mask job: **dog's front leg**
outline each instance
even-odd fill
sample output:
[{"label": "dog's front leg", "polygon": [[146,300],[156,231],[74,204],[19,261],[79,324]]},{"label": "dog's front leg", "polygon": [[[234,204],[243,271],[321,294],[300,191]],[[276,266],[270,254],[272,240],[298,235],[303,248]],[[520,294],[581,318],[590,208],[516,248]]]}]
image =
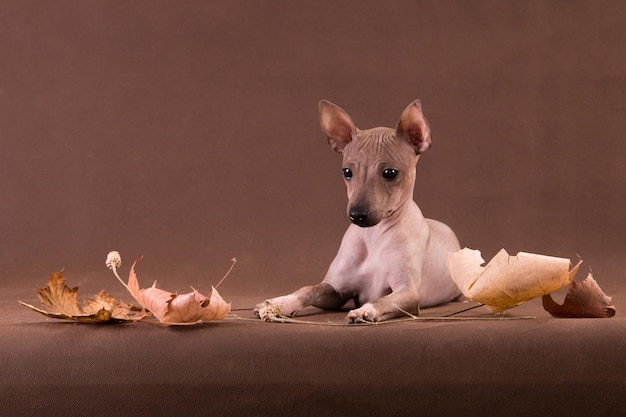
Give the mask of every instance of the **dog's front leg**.
[{"label": "dog's front leg", "polygon": [[269,299],[257,305],[254,310],[257,317],[264,319],[270,314],[289,316],[293,317],[304,308],[312,305],[324,309],[337,309],[343,306],[347,300],[338,293],[330,284],[324,282],[316,285],[303,287],[293,293],[287,295]]},{"label": "dog's front leg", "polygon": [[371,322],[375,322],[387,320],[393,318],[404,316],[408,313],[416,315],[419,314],[419,298],[417,290],[412,288],[407,285],[404,285],[393,292],[373,302],[368,302],[359,308],[350,311],[346,317],[347,323]]}]

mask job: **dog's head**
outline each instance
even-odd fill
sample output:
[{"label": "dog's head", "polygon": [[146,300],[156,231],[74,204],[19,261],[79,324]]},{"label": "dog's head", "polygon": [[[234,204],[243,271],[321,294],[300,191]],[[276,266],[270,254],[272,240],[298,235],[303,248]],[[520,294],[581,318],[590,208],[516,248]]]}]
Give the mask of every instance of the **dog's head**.
[{"label": "dog's head", "polygon": [[341,108],[323,99],[319,104],[321,127],[333,149],[343,155],[343,163],[342,172],[347,186],[348,202],[347,214],[353,224],[363,227],[374,226],[402,208],[408,200],[412,200],[415,177],[415,167],[420,154],[426,151],[431,145],[430,127],[422,111],[421,102],[417,100],[411,103],[403,112],[395,129],[381,127],[363,130],[357,128],[349,115]]}]

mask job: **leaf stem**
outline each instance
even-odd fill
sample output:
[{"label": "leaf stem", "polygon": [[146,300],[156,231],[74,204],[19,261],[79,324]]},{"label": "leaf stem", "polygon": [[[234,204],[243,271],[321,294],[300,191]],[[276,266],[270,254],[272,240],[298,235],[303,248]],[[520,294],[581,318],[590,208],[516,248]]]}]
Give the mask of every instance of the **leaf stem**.
[{"label": "leaf stem", "polygon": [[444,317],[450,317],[459,314],[484,306],[485,305],[481,303],[479,304],[474,306],[458,311],[442,316]]},{"label": "leaf stem", "polygon": [[232,263],[229,269],[218,283],[218,284],[213,287],[217,289],[224,280],[225,280],[232,270],[237,261],[235,257],[234,256],[231,260]]}]

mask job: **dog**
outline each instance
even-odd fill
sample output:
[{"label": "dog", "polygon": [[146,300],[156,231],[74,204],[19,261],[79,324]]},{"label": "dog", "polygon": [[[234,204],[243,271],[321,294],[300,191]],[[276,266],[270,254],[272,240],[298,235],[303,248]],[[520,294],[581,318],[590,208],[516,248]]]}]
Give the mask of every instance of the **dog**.
[{"label": "dog", "polygon": [[432,139],[430,126],[422,110],[421,101],[415,100],[405,108],[395,129],[380,127],[363,130],[358,129],[347,112],[329,101],[323,100],[319,103],[320,126],[333,150],[343,155],[343,174],[348,196],[347,214],[352,224],[348,227],[336,256],[321,283],[304,287],[288,295],[269,299],[257,305],[254,310],[257,317],[266,320],[269,313],[295,317],[304,307],[313,306],[327,310],[339,310],[350,300],[354,300],[356,308],[348,312],[346,319],[347,323],[377,322],[409,314],[418,315],[420,307],[434,306],[457,299],[461,293],[451,278],[446,262],[447,254],[460,250],[459,242],[453,230],[443,223],[425,218],[413,198],[417,163],[421,154],[431,147]]}]

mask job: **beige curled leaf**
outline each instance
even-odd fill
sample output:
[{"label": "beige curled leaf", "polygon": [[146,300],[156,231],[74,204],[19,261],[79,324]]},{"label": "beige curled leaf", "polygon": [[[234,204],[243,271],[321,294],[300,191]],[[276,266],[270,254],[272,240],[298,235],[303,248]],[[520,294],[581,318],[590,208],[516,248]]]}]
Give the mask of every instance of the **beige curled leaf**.
[{"label": "beige curled leaf", "polygon": [[581,282],[573,282],[570,287],[562,305],[557,304],[550,295],[544,295],[542,298],[544,309],[549,312],[552,316],[562,318],[609,318],[614,316],[616,312],[615,306],[611,304],[612,298],[606,295],[595,280],[590,272],[587,277]]},{"label": "beige curled leaf", "polygon": [[553,292],[571,283],[582,261],[581,259],[570,271],[571,264],[570,259],[520,252],[515,256],[511,256],[502,248],[487,265],[482,266],[485,262],[481,255],[480,251],[465,248],[460,251],[448,255],[447,264],[453,279],[465,296],[469,299],[483,304],[494,313],[499,313],[507,309],[515,307],[537,297]]},{"label": "beige curled leaf", "polygon": [[213,286],[211,293],[205,296],[192,288],[192,292],[180,295],[156,288],[156,282],[149,288],[141,289],[134,269],[137,261],[132,266],[129,275],[128,290],[138,303],[148,310],[161,322],[168,325],[174,325],[191,324],[224,318],[230,311],[230,303],[225,302]]}]

